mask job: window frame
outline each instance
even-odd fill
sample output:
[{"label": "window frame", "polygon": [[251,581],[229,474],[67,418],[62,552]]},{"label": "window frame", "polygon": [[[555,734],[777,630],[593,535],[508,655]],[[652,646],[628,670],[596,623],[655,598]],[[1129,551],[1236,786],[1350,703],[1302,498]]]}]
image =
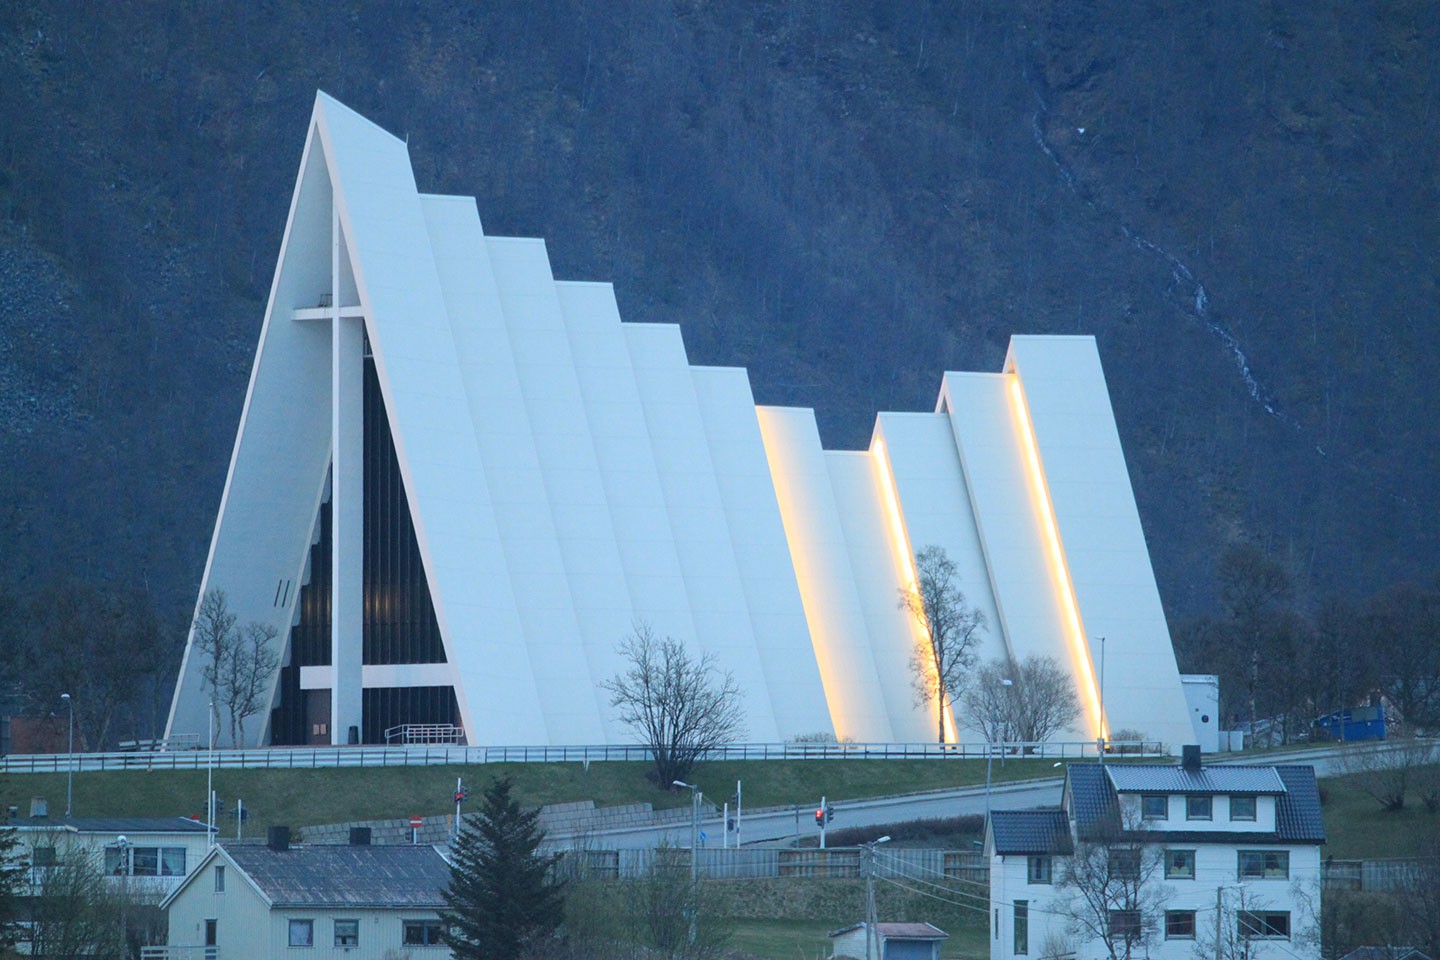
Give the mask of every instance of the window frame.
[{"label": "window frame", "polygon": [[[1213,821],[1213,796],[1208,794],[1186,794],[1186,821]],[[1203,804],[1204,814],[1197,812],[1197,808]]]},{"label": "window frame", "polygon": [[[1263,909],[1261,910],[1239,910],[1236,915],[1236,927],[1238,936],[1243,940],[1291,940],[1290,911]],[[1277,918],[1283,918],[1284,933],[1264,932],[1264,928],[1273,927]]]},{"label": "window frame", "polygon": [[[1141,814],[1143,820],[1168,820],[1169,808],[1169,794],[1141,794]],[[1164,807],[1162,812],[1151,812],[1146,806],[1157,800]]]},{"label": "window frame", "polygon": [[1032,855],[1027,857],[1027,884],[1034,885],[1053,885],[1053,858],[1045,855]]},{"label": "window frame", "polygon": [[[1164,923],[1164,940],[1195,940],[1197,935],[1197,910],[1192,909],[1165,910]],[[1188,921],[1189,932],[1175,932],[1176,921]]]},{"label": "window frame", "polygon": [[[355,918],[335,918],[333,922],[333,947],[358,947],[360,922]],[[342,925],[349,925],[347,934],[342,934]]]},{"label": "window frame", "polygon": [[1012,941],[1013,953],[1018,956],[1028,955],[1028,914],[1029,900],[1015,900],[1013,907],[1013,920]]},{"label": "window frame", "polygon": [[[441,921],[437,919],[402,919],[402,946],[443,946],[443,931]],[[411,939],[411,930],[421,930],[421,939]],[[430,937],[433,930],[433,938]]]},{"label": "window frame", "polygon": [[[1192,848],[1167,848],[1164,852],[1164,880],[1193,880],[1196,876],[1196,870],[1197,850]],[[1181,871],[1174,868],[1172,856],[1188,855],[1188,871]]]},{"label": "window frame", "polygon": [[[1286,880],[1290,878],[1289,850],[1279,849],[1239,849],[1237,853],[1237,880]],[[1247,859],[1253,864],[1258,858],[1259,870],[1247,872]],[[1275,866],[1271,867],[1271,858],[1275,859]]]},{"label": "window frame", "polygon": [[[1229,800],[1229,817],[1231,821],[1240,822],[1254,822],[1258,820],[1258,799],[1253,795],[1230,795]],[[1248,801],[1249,809],[1249,815],[1237,814],[1235,808],[1237,800],[1243,802]]]},{"label": "window frame", "polygon": [[[287,946],[294,948],[298,947],[311,948],[315,947],[314,928],[315,922],[313,918],[288,918],[287,929]],[[304,931],[305,942],[297,942],[297,935],[299,931]]]},{"label": "window frame", "polygon": [[1113,879],[1125,882],[1134,882],[1140,879],[1143,865],[1144,851],[1138,848],[1124,847],[1107,850],[1107,867],[1109,876]]},{"label": "window frame", "polygon": [[1110,937],[1123,937],[1129,939],[1137,939],[1143,936],[1144,931],[1142,910],[1134,908],[1108,910],[1106,929]]},{"label": "window frame", "polygon": [[224,864],[216,864],[214,870],[214,893],[224,893],[226,884],[226,870]]}]

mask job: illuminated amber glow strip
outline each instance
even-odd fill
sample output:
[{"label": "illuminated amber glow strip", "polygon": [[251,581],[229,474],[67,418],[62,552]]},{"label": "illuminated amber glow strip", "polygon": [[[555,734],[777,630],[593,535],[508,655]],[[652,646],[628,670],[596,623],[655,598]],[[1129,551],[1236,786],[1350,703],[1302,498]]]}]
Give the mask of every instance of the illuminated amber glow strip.
[{"label": "illuminated amber glow strip", "polygon": [[1098,736],[1108,737],[1108,731],[1103,713],[1087,641],[1080,620],[1073,585],[1061,546],[1053,507],[1040,463],[1032,423],[1017,373],[1010,373],[1010,391],[1020,436],[1024,447],[1026,463],[1032,494],[1045,538],[1052,568],[1052,582],[1064,612],[1065,622],[1069,629],[1073,658],[1081,676],[1083,690],[1089,702]]},{"label": "illuminated amber glow strip", "polygon": [[[910,593],[917,588],[918,575],[902,516],[884,441],[878,437],[871,448],[880,484],[898,570],[904,583],[904,589]],[[957,738],[952,706],[948,702],[943,708],[943,720],[948,742],[957,742]],[[915,644],[920,645],[929,644],[929,636],[916,617],[911,615],[906,617],[911,623]],[[934,667],[933,661],[926,660],[931,669],[933,682]]]}]

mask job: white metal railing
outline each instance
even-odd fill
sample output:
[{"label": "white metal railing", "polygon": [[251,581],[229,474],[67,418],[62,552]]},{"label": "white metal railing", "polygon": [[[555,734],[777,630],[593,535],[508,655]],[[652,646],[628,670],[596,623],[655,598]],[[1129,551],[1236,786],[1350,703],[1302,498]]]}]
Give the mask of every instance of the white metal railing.
[{"label": "white metal railing", "polygon": [[220,948],[216,946],[142,946],[141,951],[141,960],[221,960]]},{"label": "white metal railing", "polygon": [[[0,772],[13,774],[81,771],[234,768],[300,768],[422,766],[449,764],[580,762],[647,762],[652,759],[649,748],[641,745],[520,746],[458,746],[444,745],[388,746],[361,745],[330,747],[280,747],[245,749],[14,755],[0,758]],[[728,744],[705,752],[701,760],[982,759],[990,751],[1007,757],[1056,760],[1095,758],[1098,750],[1095,741],[1031,743],[772,743]],[[1160,743],[1151,741],[1114,741],[1107,744],[1107,756],[1154,757],[1166,755]]]},{"label": "white metal railing", "polygon": [[463,738],[463,728],[455,725],[447,724],[403,724],[388,728],[385,732],[386,744],[398,743],[407,745],[418,744],[460,744]]}]

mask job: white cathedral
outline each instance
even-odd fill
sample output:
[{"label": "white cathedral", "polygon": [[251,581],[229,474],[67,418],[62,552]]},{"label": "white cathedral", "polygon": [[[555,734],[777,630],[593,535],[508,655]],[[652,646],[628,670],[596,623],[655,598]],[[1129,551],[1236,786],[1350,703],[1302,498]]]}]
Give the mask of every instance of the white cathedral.
[{"label": "white cathedral", "polygon": [[[638,621],[713,657],[741,686],[748,741],[770,743],[821,732],[860,742],[931,741],[937,728],[936,706],[916,703],[910,655],[925,635],[897,598],[915,580],[914,553],[935,544],[957,563],[966,598],[988,618],[979,658],[1051,656],[1070,672],[1082,710],[1067,740],[1129,729],[1174,746],[1197,741],[1200,713],[1187,706],[1093,338],[1016,335],[999,373],[945,372],[933,412],[879,413],[867,451],[825,451],[811,409],[756,406],[745,369],[690,365],[678,326],[622,322],[609,284],[555,280],[543,241],[486,236],[473,198],[419,192],[404,143],[324,94],[317,95],[199,596],[222,589],[239,621],[272,625],[279,663],[249,744],[385,743],[385,731],[408,724],[454,724],[472,746],[632,743],[601,685],[627,667],[617,648]],[[204,733],[210,699],[193,633],[178,678],[166,735]]]}]

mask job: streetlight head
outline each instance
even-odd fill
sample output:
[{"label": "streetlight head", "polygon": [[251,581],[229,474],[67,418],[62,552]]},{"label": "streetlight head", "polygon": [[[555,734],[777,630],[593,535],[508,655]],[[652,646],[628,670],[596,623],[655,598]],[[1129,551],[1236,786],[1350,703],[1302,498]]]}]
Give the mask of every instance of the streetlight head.
[{"label": "streetlight head", "polygon": [[1001,678],[1001,685],[1008,687],[1013,685],[1013,680],[1006,678]]},{"label": "streetlight head", "polygon": [[885,835],[872,842],[876,845],[888,842],[892,839],[889,835]]},{"label": "streetlight head", "polygon": [[128,845],[128,841],[126,835],[120,835],[117,839],[117,843],[119,846],[124,847]]},{"label": "streetlight head", "polygon": [[61,693],[61,699],[67,702],[71,700],[71,695],[68,693]]},{"label": "streetlight head", "polygon": [[674,780],[671,785],[688,789],[695,789],[694,785],[678,780]]}]

